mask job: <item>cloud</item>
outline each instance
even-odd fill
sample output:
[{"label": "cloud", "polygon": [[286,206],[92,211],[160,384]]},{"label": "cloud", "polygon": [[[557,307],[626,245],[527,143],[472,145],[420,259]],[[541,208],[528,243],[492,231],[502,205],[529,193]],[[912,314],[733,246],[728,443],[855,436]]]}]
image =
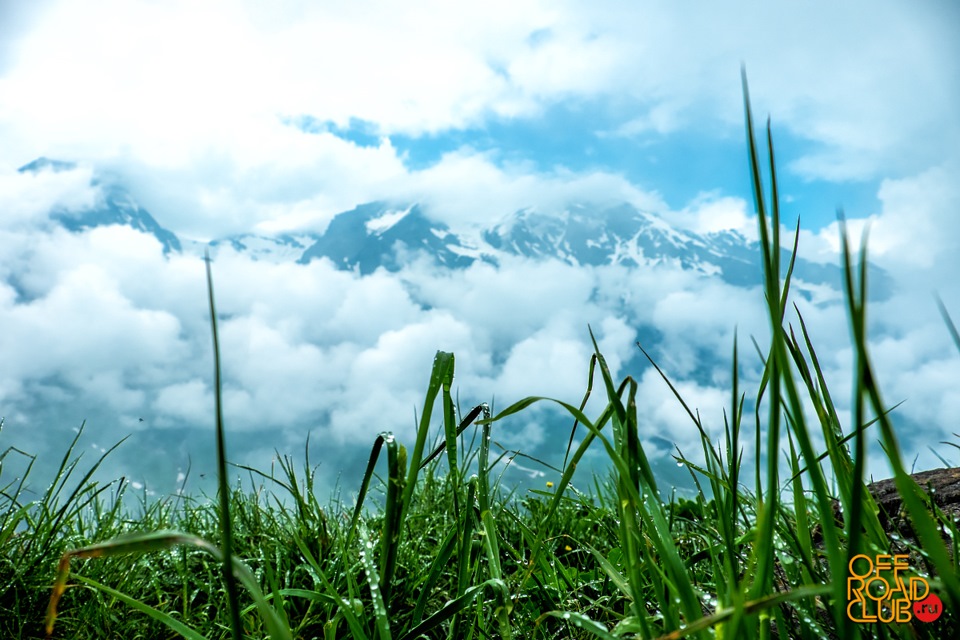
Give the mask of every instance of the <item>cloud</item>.
[{"label": "cloud", "polygon": [[951,177],[956,175],[960,166],[940,165],[913,176],[900,179],[888,179],[883,181],[878,195],[882,203],[882,210],[875,230],[870,233],[877,236],[878,254],[885,262],[894,266],[929,268],[935,265],[944,265],[944,260],[953,263],[958,250],[956,212],[960,206],[960,188]]},{"label": "cloud", "polygon": [[[0,130],[6,142],[0,162],[12,167],[42,154],[91,161],[124,173],[148,208],[181,233],[202,237],[252,229],[322,228],[333,214],[367,200],[416,193],[458,219],[475,221],[477,209],[497,214],[581,192],[650,200],[609,168],[574,176],[559,168],[544,176],[471,151],[471,140],[493,122],[534,122],[557,104],[598,104],[584,116],[596,119],[596,131],[618,130],[643,142],[694,129],[717,141],[743,134],[737,69],[743,60],[750,71],[757,114],[772,113],[778,124],[803,143],[791,165],[802,177],[841,180],[915,174],[953,154],[960,131],[951,115],[959,94],[956,56],[942,55],[955,47],[946,16],[955,10],[939,2],[911,9],[894,2],[872,2],[866,14],[860,5],[759,8],[745,3],[739,12],[710,7],[692,14],[650,3],[604,3],[601,8],[531,1],[457,8],[430,1],[416,6],[367,1],[350,8],[284,2],[267,13],[250,3],[124,2],[101,0],[91,5],[60,1],[12,22],[17,54],[0,79]],[[426,171],[413,171],[389,140],[397,133],[424,140],[464,131],[459,147]],[[343,126],[360,119],[383,139],[376,146],[361,146],[331,134],[306,133],[283,123],[302,114]]]},{"label": "cloud", "polygon": [[642,210],[660,211],[666,206],[657,194],[643,191],[630,183],[623,175],[602,171],[575,173],[561,167],[545,172],[539,172],[522,163],[504,161],[493,153],[462,149],[445,155],[433,166],[404,175],[403,183],[397,183],[394,192],[423,202],[429,206],[429,213],[456,229],[482,225],[486,227],[523,208],[536,205],[547,211],[561,211],[572,202],[607,204],[630,202]]},{"label": "cloud", "polygon": [[88,166],[66,171],[42,171],[35,173],[0,172],[0,205],[3,209],[5,221],[3,226],[6,231],[20,231],[45,221],[54,207],[65,212],[83,210],[92,206],[97,200],[100,194],[98,188],[90,185],[93,174],[92,167]]},{"label": "cloud", "polygon": [[172,355],[167,347],[177,343],[179,328],[176,318],[164,311],[136,308],[118,291],[116,282],[102,269],[93,265],[82,265],[62,274],[46,296],[26,304],[9,306],[3,310],[3,323],[6,328],[0,349],[11,358],[4,374],[16,377],[42,377],[62,373],[71,383],[78,384],[104,370],[116,369],[121,371],[136,369],[142,359],[151,362],[166,360]]},{"label": "cloud", "polygon": [[[859,253],[862,241],[866,236],[869,259],[884,268],[895,278],[902,294],[918,286],[930,289],[950,290],[954,287],[953,271],[960,266],[956,260],[960,248],[957,241],[956,212],[960,206],[960,190],[950,176],[957,174],[957,163],[949,162],[903,178],[882,180],[878,193],[881,209],[869,217],[846,220],[846,228],[854,261]],[[813,260],[838,263],[841,250],[841,224],[834,222],[815,232],[801,230],[800,254]],[[792,241],[793,231],[784,228],[784,236]]]},{"label": "cloud", "polygon": [[726,231],[736,231],[748,239],[757,240],[758,235],[756,217],[752,210],[753,206],[740,197],[725,196],[715,193],[701,193],[696,196],[679,212],[667,212],[663,214],[665,219],[678,226],[689,229],[699,234],[705,234]]},{"label": "cloud", "polygon": [[162,418],[153,422],[159,426],[164,426],[164,418],[167,422],[167,426],[184,423],[193,424],[203,424],[209,420],[211,401],[212,395],[205,380],[193,379],[188,381],[173,383],[159,389],[154,400],[151,413]]},{"label": "cloud", "polygon": [[576,16],[583,30],[593,32],[620,54],[621,73],[608,76],[604,64],[595,65],[593,72],[612,80],[603,90],[615,96],[634,95],[641,115],[630,118],[622,129],[625,134],[664,133],[694,125],[721,126],[726,135],[740,132],[742,125],[742,105],[736,71],[742,61],[749,72],[756,115],[772,114],[776,124],[814,146],[791,165],[801,176],[834,180],[862,179],[892,170],[900,172],[920,169],[953,152],[960,127],[951,115],[960,96],[957,56],[943,56],[944,51],[957,51],[954,29],[947,26],[958,11],[946,3],[930,3],[918,11],[895,2],[870,3],[870,12],[855,4],[837,5],[823,2],[791,7],[762,7],[742,2],[732,15],[730,6],[705,8],[692,14],[646,3],[636,3],[610,11],[609,6],[586,8]]},{"label": "cloud", "polygon": [[[62,1],[22,37],[19,62],[4,78],[5,87],[18,92],[5,101],[11,115],[32,126],[31,138],[41,135],[52,145],[65,138],[89,146],[99,137],[98,147],[116,153],[126,146],[155,166],[180,165],[211,147],[250,143],[263,128],[249,126],[279,116],[305,113],[344,124],[352,117],[376,123],[386,133],[398,131],[422,132],[460,126],[493,108],[506,90],[503,79],[486,62],[487,55],[506,54],[521,43],[540,12],[533,4],[514,4],[494,22],[467,11],[437,4],[422,12],[407,11],[386,3],[365,3],[365,10],[280,6],[266,29],[261,26],[262,11],[233,3],[215,2],[200,8],[184,2],[162,4],[105,0],[86,6]],[[81,95],[84,99],[64,106],[62,95]],[[78,121],[90,125],[85,132],[76,128]],[[65,48],[74,53],[66,58],[57,53]],[[483,16],[495,9],[486,5]]]}]

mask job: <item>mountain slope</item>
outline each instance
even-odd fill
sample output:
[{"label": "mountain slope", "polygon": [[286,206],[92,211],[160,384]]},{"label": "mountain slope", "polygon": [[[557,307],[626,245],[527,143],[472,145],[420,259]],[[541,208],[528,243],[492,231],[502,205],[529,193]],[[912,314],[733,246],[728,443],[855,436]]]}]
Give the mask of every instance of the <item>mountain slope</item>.
[{"label": "mountain slope", "polygon": [[[180,252],[182,248],[180,241],[174,233],[161,226],[146,209],[142,208],[125,188],[115,183],[105,182],[96,176],[91,182],[91,186],[100,186],[102,196],[93,208],[80,211],[51,211],[51,218],[68,230],[75,232],[94,227],[114,224],[128,226],[154,236],[163,246],[164,253]],[[38,173],[42,171],[68,171],[76,168],[76,164],[42,157],[17,169],[21,173]]]},{"label": "mountain slope", "polygon": [[398,271],[403,265],[405,256],[412,252],[426,252],[440,265],[453,268],[467,267],[473,260],[460,238],[451,232],[446,225],[432,222],[425,216],[420,206],[415,204],[402,209],[380,201],[361,205],[350,211],[339,214],[332,220],[326,231],[301,257],[299,262],[304,264],[321,257],[329,258],[339,269],[357,270],[362,274],[369,274],[381,266],[390,271]]},{"label": "mountain slope", "polygon": [[[431,222],[418,205],[402,207],[378,202],[363,205],[334,217],[327,230],[299,259],[302,264],[325,256],[339,268],[367,274],[380,267],[396,272],[417,253],[427,254],[438,266],[463,269],[478,259],[497,265],[508,255],[538,260],[557,259],[575,266],[620,265],[631,269],[668,265],[720,278],[736,286],[759,285],[762,277],[760,244],[749,241],[737,232],[727,231],[702,235],[674,228],[657,215],[640,211],[626,203],[606,208],[582,204],[572,204],[559,214],[546,214],[533,209],[521,210],[479,233],[458,235],[441,223]],[[794,270],[794,278],[810,284],[841,287],[841,271],[838,266],[817,263],[798,258]],[[872,291],[884,298],[890,280],[883,271],[872,267]],[[789,259],[789,252],[782,250],[782,263],[785,269]]]},{"label": "mountain slope", "polygon": [[[761,283],[760,247],[733,230],[701,235],[673,227],[654,213],[640,211],[628,203],[605,207],[573,202],[562,211],[546,213],[533,208],[522,209],[487,228],[458,233],[434,219],[417,203],[370,202],[335,215],[324,232],[274,235],[238,234],[205,242],[182,240],[155,220],[121,184],[95,175],[90,184],[100,188],[101,197],[95,206],[83,211],[51,211],[51,217],[71,232],[109,224],[125,225],[155,236],[163,246],[165,254],[184,251],[197,255],[227,246],[255,260],[307,263],[326,257],[339,269],[366,275],[381,267],[394,273],[418,257],[425,257],[439,268],[462,269],[479,260],[499,266],[508,256],[536,260],[557,259],[575,266],[619,265],[630,269],[670,266],[721,279],[734,286],[755,286]],[[841,271],[837,265],[821,264],[798,258],[793,272],[795,280],[841,290]],[[40,158],[20,168],[19,172],[66,171],[77,167],[72,163]],[[870,267],[871,291],[874,299],[883,299],[890,294],[890,278],[880,268]],[[781,260],[785,271],[790,254],[784,249]]]}]

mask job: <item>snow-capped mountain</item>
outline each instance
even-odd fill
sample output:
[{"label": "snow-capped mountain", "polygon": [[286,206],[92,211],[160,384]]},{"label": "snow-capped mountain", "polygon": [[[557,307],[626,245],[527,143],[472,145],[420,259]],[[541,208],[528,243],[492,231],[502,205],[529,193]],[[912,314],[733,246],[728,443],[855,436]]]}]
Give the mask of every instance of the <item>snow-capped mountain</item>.
[{"label": "snow-capped mountain", "polygon": [[325,256],[341,269],[357,270],[362,274],[368,274],[380,267],[396,272],[403,266],[405,254],[424,252],[431,256],[439,265],[454,268],[470,266],[474,259],[459,237],[451,232],[446,225],[432,222],[426,217],[418,204],[399,207],[380,202],[363,204],[350,211],[339,214],[332,220],[325,233],[300,257],[299,262],[306,263]]},{"label": "snow-capped mountain", "polygon": [[[591,207],[581,204],[572,205],[559,215],[547,215],[531,209],[520,211],[508,220],[483,233],[483,239],[490,247],[503,252],[526,257],[555,257],[574,265],[590,265],[619,264],[630,268],[665,264],[720,277],[731,284],[743,286],[758,283],[761,271],[759,246],[733,231],[728,231],[701,235],[673,227],[657,215],[641,211],[625,203],[611,207]],[[795,272],[799,279],[819,283],[839,277],[839,271],[836,267],[821,265],[799,259]]]},{"label": "snow-capped mountain", "polygon": [[[544,212],[531,208],[521,210],[483,229],[455,232],[444,223],[433,220],[419,203],[370,202],[336,215],[323,233],[282,234],[273,236],[250,234],[233,235],[206,243],[181,239],[163,227],[119,184],[94,178],[91,184],[100,186],[103,196],[96,206],[86,211],[52,212],[51,217],[72,232],[100,225],[122,224],[156,236],[166,252],[215,253],[226,246],[255,260],[308,263],[325,257],[339,269],[368,274],[380,268],[395,272],[418,256],[424,256],[441,268],[462,269],[479,260],[497,265],[511,255],[537,260],[558,259],[575,266],[621,265],[630,269],[670,265],[720,279],[737,286],[751,286],[761,283],[760,246],[734,231],[702,234],[675,228],[654,213],[640,211],[628,203],[606,207],[574,202],[560,212]],[[840,288],[841,272],[837,265],[825,265],[798,258],[793,277],[809,284]],[[41,158],[21,168],[20,172],[60,171],[74,169],[74,164]],[[871,267],[871,291],[877,299],[888,295],[889,279],[881,269]],[[782,264],[786,265],[790,254],[784,249]]]},{"label": "snow-capped mountain", "polygon": [[[91,181],[91,185],[100,187],[102,196],[93,208],[81,211],[52,211],[50,217],[72,232],[98,226],[119,225],[128,226],[156,237],[164,247],[164,253],[180,252],[182,248],[180,241],[176,235],[159,224],[148,211],[142,208],[125,188],[119,184],[96,177]],[[69,171],[77,168],[77,164],[42,157],[17,169],[21,173],[38,173],[42,171]]]},{"label": "snow-capped mountain", "polygon": [[319,234],[281,234],[274,236],[268,236],[248,234],[241,234],[211,241],[208,245],[214,252],[222,246],[230,246],[234,251],[248,255],[253,259],[276,262],[291,262],[299,260],[306,250],[320,239]]},{"label": "snow-capped mountain", "polygon": [[[521,210],[481,232],[455,234],[447,225],[429,220],[419,205],[398,206],[380,202],[365,204],[335,217],[324,234],[299,258],[301,263],[325,257],[342,269],[370,273],[379,267],[396,272],[415,254],[425,253],[440,267],[463,268],[478,260],[497,265],[508,255],[536,259],[558,259],[575,266],[621,265],[630,268],[670,265],[721,278],[732,285],[745,286],[760,284],[762,276],[759,245],[732,231],[702,235],[675,228],[655,214],[641,211],[626,203],[611,207],[600,207],[574,203],[559,214],[546,214],[533,209]],[[794,271],[795,278],[809,283],[839,286],[841,273],[837,266],[821,264],[798,258]],[[886,275],[874,269],[873,292],[882,294]],[[782,264],[787,265],[789,253],[784,249]]]}]

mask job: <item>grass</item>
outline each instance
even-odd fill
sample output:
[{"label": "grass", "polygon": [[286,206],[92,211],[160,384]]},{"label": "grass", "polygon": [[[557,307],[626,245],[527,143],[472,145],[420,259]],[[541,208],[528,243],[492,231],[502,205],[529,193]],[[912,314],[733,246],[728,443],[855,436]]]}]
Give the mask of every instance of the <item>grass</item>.
[{"label": "grass", "polygon": [[[744,77],[747,141],[763,257],[764,291],[772,336],[769,346],[756,348],[764,366],[752,416],[744,412],[746,393],[739,388],[739,346],[732,344],[730,404],[718,444],[651,359],[701,435],[703,465],[677,452],[698,490],[693,500],[664,497],[637,434],[644,409],[636,404],[637,380],[614,380],[594,339],[588,388],[580,405],[548,398],[526,398],[492,416],[485,404],[461,414],[453,398],[454,354],[437,352],[411,451],[387,433],[376,438],[355,506],[318,503],[309,453],[299,469],[292,458],[281,455],[278,474],[246,468],[254,482],[248,490],[229,485],[220,392],[216,313],[209,261],[207,275],[215,360],[216,430],[219,479],[217,495],[158,499],[129,495],[127,483],[96,484],[92,479],[102,457],[81,476],[75,438],[47,492],[28,502],[24,489],[33,457],[13,448],[0,454],[0,636],[14,638],[475,638],[872,638],[957,637],[960,594],[954,546],[958,530],[905,471],[893,426],[870,362],[866,332],[866,240],[855,260],[843,230],[843,266],[851,337],[855,354],[853,424],[842,426],[799,307],[796,326],[786,323],[793,258],[781,266],[776,173],[770,128],[767,124],[769,196],[763,186],[760,156]],[[556,482],[520,497],[504,491],[492,476],[491,432],[512,415],[540,402],[554,403],[568,413],[573,425],[562,473]],[[937,622],[860,623],[848,619],[847,569],[858,554],[881,554],[911,550],[911,571],[926,577],[946,610]],[[863,479],[867,440],[878,433],[918,542],[912,545],[885,531]],[[609,476],[594,476],[590,495],[577,491],[571,481],[587,450],[601,446],[610,460]],[[28,460],[28,473],[10,482],[3,475],[3,462],[18,457]],[[744,466],[742,448],[751,437],[757,451],[781,452]],[[583,413],[595,384],[606,399],[599,416]],[[960,338],[941,303],[941,309],[959,349]],[[440,444],[427,453],[435,432]],[[835,518],[835,500],[846,517]],[[386,476],[374,473],[385,462]]]}]

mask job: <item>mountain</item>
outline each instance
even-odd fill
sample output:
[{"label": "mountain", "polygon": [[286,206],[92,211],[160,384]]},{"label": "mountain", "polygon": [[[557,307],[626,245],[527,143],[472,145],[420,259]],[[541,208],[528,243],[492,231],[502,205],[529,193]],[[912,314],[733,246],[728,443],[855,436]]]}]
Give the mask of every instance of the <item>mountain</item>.
[{"label": "mountain", "polygon": [[[53,211],[50,216],[71,232],[108,224],[122,224],[152,235],[162,243],[165,254],[186,252],[198,255],[228,247],[255,260],[307,263],[326,257],[338,268],[366,275],[380,268],[396,273],[417,256],[425,256],[440,268],[464,269],[478,260],[495,265],[512,256],[536,260],[558,259],[575,266],[621,265],[630,269],[667,265],[722,279],[735,286],[755,286],[762,282],[760,245],[733,231],[702,234],[675,228],[654,213],[641,211],[626,203],[609,207],[574,202],[559,212],[544,212],[534,208],[523,209],[483,229],[455,232],[443,223],[431,219],[421,205],[413,203],[371,202],[335,215],[324,232],[273,235],[239,234],[204,242],[181,239],[159,224],[119,183],[96,176],[90,182],[102,190],[97,205],[85,211]],[[793,277],[810,285],[826,285],[841,291],[841,270],[836,266],[797,259]],[[874,299],[884,299],[890,294],[890,277],[880,269],[870,266],[871,290]],[[19,172],[64,171],[76,168],[72,163],[40,158],[20,168]],[[781,263],[786,269],[790,253],[783,249]]]},{"label": "mountain", "polygon": [[754,251],[744,237],[734,232],[703,236],[674,228],[654,214],[639,211],[628,203],[602,209],[575,203],[559,215],[546,215],[534,209],[523,210],[482,234],[485,242],[496,250],[515,255],[536,258],[556,257],[575,266],[617,264],[627,267],[636,267],[668,264],[709,275],[717,275],[736,284],[745,284],[756,272]]},{"label": "mountain", "polygon": [[[94,207],[80,211],[53,210],[50,217],[68,230],[75,232],[94,227],[118,224],[128,226],[156,237],[163,247],[164,254],[182,251],[181,243],[175,234],[161,226],[146,209],[142,208],[124,187],[114,182],[106,181],[99,177],[94,177],[91,181],[91,186],[100,187],[101,196]],[[53,160],[42,157],[19,168],[18,172],[35,174],[45,171],[59,172],[77,169],[76,163]]]},{"label": "mountain", "polygon": [[243,253],[254,260],[276,262],[291,262],[299,260],[307,249],[318,241],[322,237],[317,234],[304,233],[306,234],[281,234],[273,236],[268,236],[252,234],[241,234],[211,241],[208,245],[214,252],[221,247],[228,246],[238,253]]},{"label": "mountain", "polygon": [[[302,264],[325,256],[339,268],[367,274],[380,267],[396,272],[416,253],[425,253],[439,266],[464,269],[478,259],[496,265],[507,255],[536,259],[558,259],[575,266],[621,265],[630,268],[670,265],[716,277],[736,286],[752,286],[762,283],[760,246],[734,231],[700,234],[674,228],[656,214],[641,211],[626,203],[610,207],[572,204],[559,214],[547,214],[532,208],[524,209],[477,233],[454,234],[445,224],[430,221],[418,205],[399,206],[381,201],[363,205],[334,217],[327,230],[299,259]],[[840,287],[842,273],[838,266],[821,264],[797,258],[793,277],[809,284]],[[881,269],[871,268],[871,290],[880,298],[885,297],[889,279]],[[781,262],[785,270],[790,253],[783,249]]]},{"label": "mountain", "polygon": [[415,204],[404,207],[395,207],[383,202],[375,202],[362,205],[334,217],[324,234],[300,257],[299,262],[304,264],[321,257],[329,258],[339,269],[357,270],[362,274],[369,274],[381,266],[392,272],[403,267],[405,254],[415,252],[424,252],[431,256],[438,265],[453,268],[468,267],[475,258],[468,247],[445,224],[432,222],[425,216],[420,206]]}]

